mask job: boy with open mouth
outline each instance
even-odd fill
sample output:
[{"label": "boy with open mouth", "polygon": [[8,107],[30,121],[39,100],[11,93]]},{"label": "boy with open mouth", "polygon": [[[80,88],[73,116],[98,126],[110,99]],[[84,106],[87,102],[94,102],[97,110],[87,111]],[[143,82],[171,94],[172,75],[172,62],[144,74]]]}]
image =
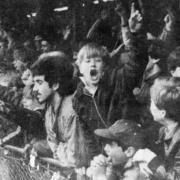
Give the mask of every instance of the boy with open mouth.
[{"label": "boy with open mouth", "polygon": [[[87,146],[89,153],[89,161],[94,156],[101,152],[101,147],[98,138],[94,136],[94,130],[98,128],[104,128],[109,126],[118,119],[127,116],[127,112],[133,117],[133,113],[126,109],[131,109],[134,102],[132,91],[136,84],[139,78],[143,72],[143,68],[140,68],[143,62],[139,61],[136,53],[133,49],[130,51],[132,60],[131,59],[132,64],[119,68],[113,68],[108,65],[110,58],[106,48],[94,43],[88,43],[81,48],[78,54],[78,57],[76,62],[79,68],[80,76],[80,81],[75,92],[73,104],[74,108],[78,115],[83,129],[84,129]],[[131,103],[131,108],[128,107]]]}]

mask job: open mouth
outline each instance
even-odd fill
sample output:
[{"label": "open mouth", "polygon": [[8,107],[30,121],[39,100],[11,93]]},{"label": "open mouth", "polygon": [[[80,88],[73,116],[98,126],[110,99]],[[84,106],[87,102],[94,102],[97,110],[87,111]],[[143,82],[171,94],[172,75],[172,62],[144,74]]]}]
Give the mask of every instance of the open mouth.
[{"label": "open mouth", "polygon": [[90,73],[91,76],[95,76],[99,73],[95,70],[91,70]]}]

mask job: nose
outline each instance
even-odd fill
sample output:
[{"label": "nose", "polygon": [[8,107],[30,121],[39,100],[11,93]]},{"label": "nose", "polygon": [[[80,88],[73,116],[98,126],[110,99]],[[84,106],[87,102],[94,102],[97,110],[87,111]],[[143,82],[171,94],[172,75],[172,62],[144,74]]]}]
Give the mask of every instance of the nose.
[{"label": "nose", "polygon": [[106,153],[107,155],[109,151],[109,146],[106,144],[104,148],[104,150]]},{"label": "nose", "polygon": [[33,89],[33,91],[37,92],[38,90],[37,86],[38,85],[34,84]]},{"label": "nose", "polygon": [[96,62],[93,58],[91,61],[91,66],[94,67],[96,66]]}]

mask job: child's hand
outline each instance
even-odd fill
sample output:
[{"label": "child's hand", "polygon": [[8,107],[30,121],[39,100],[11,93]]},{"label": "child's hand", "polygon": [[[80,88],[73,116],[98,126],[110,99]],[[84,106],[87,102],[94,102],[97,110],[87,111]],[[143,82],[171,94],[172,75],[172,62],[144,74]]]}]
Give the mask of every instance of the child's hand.
[{"label": "child's hand", "polygon": [[86,175],[86,168],[84,167],[80,168],[75,169],[75,171],[78,175],[82,176]]},{"label": "child's hand", "polygon": [[116,5],[115,9],[115,13],[116,11],[117,15],[121,16],[125,16],[126,14],[126,10],[122,3],[120,2]]},{"label": "child's hand", "polygon": [[174,19],[172,15],[168,14],[167,14],[164,19],[165,23],[165,26],[166,30],[171,31],[173,27],[175,19]]},{"label": "child's hand", "polygon": [[105,176],[106,172],[107,164],[107,159],[106,157],[102,155],[97,155],[99,156],[95,156],[91,162],[91,166],[87,169],[87,176],[95,178],[96,177]]}]

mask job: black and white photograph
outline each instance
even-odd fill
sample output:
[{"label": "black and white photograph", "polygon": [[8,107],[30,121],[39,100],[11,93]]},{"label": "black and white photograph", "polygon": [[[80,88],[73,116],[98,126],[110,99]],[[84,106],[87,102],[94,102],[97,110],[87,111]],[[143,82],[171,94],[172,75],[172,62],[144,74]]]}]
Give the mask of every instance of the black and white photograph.
[{"label": "black and white photograph", "polygon": [[180,0],[0,0],[0,180],[180,180]]}]

